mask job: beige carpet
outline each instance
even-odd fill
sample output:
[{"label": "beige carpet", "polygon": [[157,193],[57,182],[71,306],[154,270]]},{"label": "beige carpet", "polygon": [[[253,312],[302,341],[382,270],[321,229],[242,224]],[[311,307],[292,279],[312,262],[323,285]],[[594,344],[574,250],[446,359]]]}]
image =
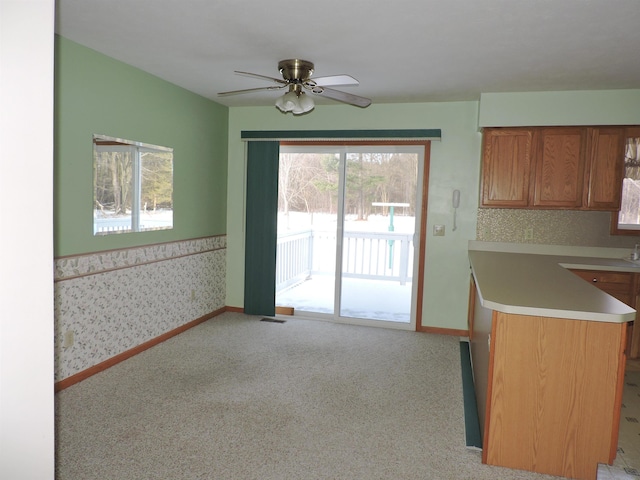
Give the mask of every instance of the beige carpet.
[{"label": "beige carpet", "polygon": [[543,479],[552,477],[482,465],[479,452],[466,449],[458,338],[378,328],[352,326],[316,321],[292,319],[283,324],[260,322],[258,318],[227,312],[56,395],[56,471],[58,480],[302,479]]}]

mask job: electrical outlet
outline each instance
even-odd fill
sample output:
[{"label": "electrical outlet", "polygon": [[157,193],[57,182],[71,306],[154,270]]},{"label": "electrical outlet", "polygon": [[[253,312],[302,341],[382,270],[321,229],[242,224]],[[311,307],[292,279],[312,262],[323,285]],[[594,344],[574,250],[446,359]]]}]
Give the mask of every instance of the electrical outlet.
[{"label": "electrical outlet", "polygon": [[436,236],[445,236],[445,225],[439,224],[433,226],[433,235]]},{"label": "electrical outlet", "polygon": [[524,232],[524,240],[527,241],[533,240],[533,228],[526,228]]},{"label": "electrical outlet", "polygon": [[67,330],[64,335],[63,344],[63,348],[70,348],[74,343],[74,331],[72,330]]}]

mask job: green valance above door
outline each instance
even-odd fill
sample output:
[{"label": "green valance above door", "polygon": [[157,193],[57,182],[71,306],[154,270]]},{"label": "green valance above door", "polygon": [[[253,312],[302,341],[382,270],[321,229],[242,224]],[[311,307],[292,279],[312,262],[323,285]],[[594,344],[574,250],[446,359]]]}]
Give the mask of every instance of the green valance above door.
[{"label": "green valance above door", "polygon": [[437,140],[441,139],[441,129],[384,129],[380,130],[372,129],[365,129],[361,130],[305,130],[241,131],[241,139],[245,141],[344,141],[389,140],[418,141]]}]

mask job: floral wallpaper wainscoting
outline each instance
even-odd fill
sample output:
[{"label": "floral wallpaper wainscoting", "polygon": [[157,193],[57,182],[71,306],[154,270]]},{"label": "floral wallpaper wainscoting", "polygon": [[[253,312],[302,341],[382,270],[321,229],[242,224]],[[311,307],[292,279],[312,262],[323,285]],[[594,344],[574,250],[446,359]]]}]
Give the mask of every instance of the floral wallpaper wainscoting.
[{"label": "floral wallpaper wainscoting", "polygon": [[225,307],[226,251],[226,235],[205,238],[55,259],[55,382],[59,381],[98,364],[201,317]]}]

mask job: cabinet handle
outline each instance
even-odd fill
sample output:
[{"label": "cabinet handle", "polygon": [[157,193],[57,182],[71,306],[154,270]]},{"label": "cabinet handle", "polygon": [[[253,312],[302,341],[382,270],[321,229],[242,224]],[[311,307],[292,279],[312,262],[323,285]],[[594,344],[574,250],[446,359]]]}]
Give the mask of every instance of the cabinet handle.
[{"label": "cabinet handle", "polygon": [[597,281],[597,278],[593,278],[592,281],[593,283],[597,283],[598,279]]}]

